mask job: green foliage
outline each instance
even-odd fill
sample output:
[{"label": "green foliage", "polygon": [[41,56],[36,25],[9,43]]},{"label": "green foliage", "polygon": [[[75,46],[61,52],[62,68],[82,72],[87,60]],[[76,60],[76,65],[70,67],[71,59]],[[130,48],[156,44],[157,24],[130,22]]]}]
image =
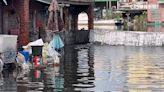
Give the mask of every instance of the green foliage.
[{"label": "green foliage", "polygon": [[147,17],[147,12],[144,12],[140,15],[138,15],[134,17],[135,22],[134,23],[134,24],[136,27],[135,26],[136,30],[146,30],[145,27],[146,29]]},{"label": "green foliage", "polygon": [[104,19],[116,19],[116,20],[120,18],[122,18],[122,13],[115,13],[111,11],[109,11],[108,10],[107,15]]}]

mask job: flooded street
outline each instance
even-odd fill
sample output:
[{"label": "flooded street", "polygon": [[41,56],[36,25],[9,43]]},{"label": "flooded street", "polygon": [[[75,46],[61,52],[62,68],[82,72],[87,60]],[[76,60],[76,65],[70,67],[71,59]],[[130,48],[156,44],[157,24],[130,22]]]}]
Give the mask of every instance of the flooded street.
[{"label": "flooded street", "polygon": [[62,58],[60,67],[55,67],[49,66],[48,68],[40,70],[35,70],[33,69],[29,71],[25,71],[13,70],[3,72],[0,76],[1,79],[0,84],[0,92],[71,92],[80,91],[84,92],[88,91],[101,92],[164,92],[164,47],[145,47],[111,46],[105,45],[85,44],[87,45],[82,45],[67,47],[65,49],[65,54]]}]

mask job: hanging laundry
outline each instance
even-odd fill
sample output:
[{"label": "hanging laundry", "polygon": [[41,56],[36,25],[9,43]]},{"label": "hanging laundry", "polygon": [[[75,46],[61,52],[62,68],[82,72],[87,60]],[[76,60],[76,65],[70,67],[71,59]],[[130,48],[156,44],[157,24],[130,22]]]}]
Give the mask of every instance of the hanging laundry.
[{"label": "hanging laundry", "polygon": [[54,48],[52,49],[57,49],[57,50],[63,47],[64,47],[63,41],[61,39],[59,34],[54,34],[53,36],[53,40],[50,42],[52,47]]},{"label": "hanging laundry", "polygon": [[59,31],[58,28],[58,21],[57,10],[59,10],[59,8],[57,0],[52,0],[52,1],[48,9],[49,13],[48,23],[47,26],[49,30],[58,31]]}]

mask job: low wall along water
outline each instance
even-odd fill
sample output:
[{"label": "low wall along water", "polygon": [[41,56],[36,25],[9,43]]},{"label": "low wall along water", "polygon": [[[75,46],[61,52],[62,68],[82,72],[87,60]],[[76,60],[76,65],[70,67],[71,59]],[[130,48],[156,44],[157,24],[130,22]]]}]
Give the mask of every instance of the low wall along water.
[{"label": "low wall along water", "polygon": [[89,31],[87,30],[75,30],[77,31],[73,30],[69,30],[71,31],[63,31],[59,32],[60,36],[61,36],[62,40],[66,46],[67,45],[80,44],[84,44],[89,42]]},{"label": "low wall along water", "polygon": [[115,31],[99,30],[93,30],[95,31],[90,31],[90,42],[99,42],[104,43],[110,45],[117,45],[134,46],[163,46],[164,44],[164,32],[147,32],[131,31]]}]

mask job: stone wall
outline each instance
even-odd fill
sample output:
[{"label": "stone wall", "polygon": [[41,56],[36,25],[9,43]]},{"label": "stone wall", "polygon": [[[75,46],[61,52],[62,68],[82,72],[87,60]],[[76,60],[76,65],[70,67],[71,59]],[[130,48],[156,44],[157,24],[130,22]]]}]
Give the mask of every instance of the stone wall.
[{"label": "stone wall", "polygon": [[164,44],[164,33],[162,32],[145,32],[129,31],[108,31],[100,30],[102,31],[94,30],[96,31],[91,31],[90,34],[90,42],[98,42],[105,43],[111,45],[117,45],[134,46],[163,46]]}]

